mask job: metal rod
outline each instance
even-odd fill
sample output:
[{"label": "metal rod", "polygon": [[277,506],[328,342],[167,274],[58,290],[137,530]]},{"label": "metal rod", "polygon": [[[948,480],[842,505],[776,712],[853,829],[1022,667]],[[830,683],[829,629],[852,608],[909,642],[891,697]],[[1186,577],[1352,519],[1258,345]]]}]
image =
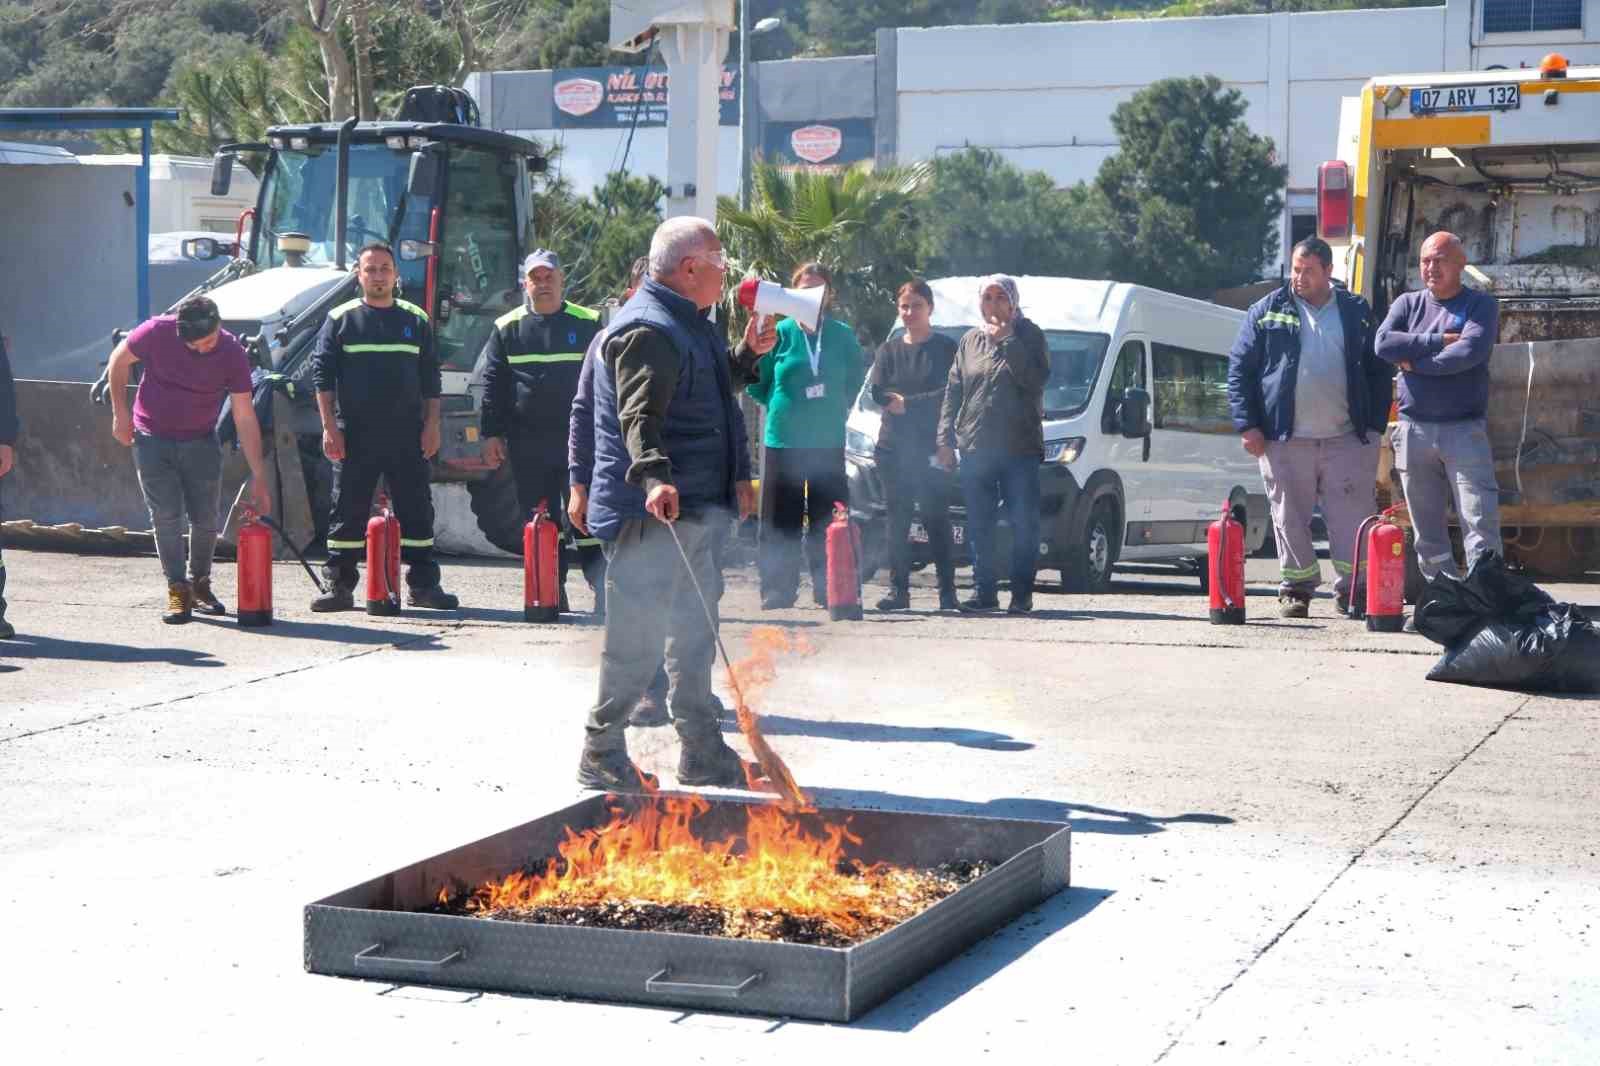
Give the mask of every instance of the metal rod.
[{"label": "metal rod", "polygon": [[741,708],[745,706],[745,701],[727,651],[720,635],[719,628],[709,606],[709,602],[702,589],[675,527],[675,522],[663,522],[669,530],[688,574],[692,585],[701,604],[708,624],[727,672],[730,685],[733,687],[736,700],[736,706]]}]

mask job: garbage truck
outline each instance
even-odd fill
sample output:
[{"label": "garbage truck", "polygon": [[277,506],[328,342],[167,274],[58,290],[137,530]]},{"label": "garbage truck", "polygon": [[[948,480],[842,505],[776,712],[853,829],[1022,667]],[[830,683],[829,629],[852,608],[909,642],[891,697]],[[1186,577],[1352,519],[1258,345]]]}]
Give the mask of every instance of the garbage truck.
[{"label": "garbage truck", "polygon": [[[1446,229],[1460,236],[1469,258],[1465,282],[1498,297],[1501,333],[1490,363],[1491,391],[1487,420],[1498,476],[1505,552],[1508,561],[1542,577],[1571,578],[1600,567],[1600,66],[1576,67],[1552,53],[1537,68],[1384,76],[1368,80],[1359,96],[1342,100],[1337,157],[1318,169],[1318,232],[1335,247],[1335,277],[1371,301],[1380,318],[1399,292],[1420,288],[1419,245],[1433,232]],[[1379,498],[1399,501],[1402,494],[1387,440],[1379,466]],[[1413,566],[1411,585],[1421,584]]]}]

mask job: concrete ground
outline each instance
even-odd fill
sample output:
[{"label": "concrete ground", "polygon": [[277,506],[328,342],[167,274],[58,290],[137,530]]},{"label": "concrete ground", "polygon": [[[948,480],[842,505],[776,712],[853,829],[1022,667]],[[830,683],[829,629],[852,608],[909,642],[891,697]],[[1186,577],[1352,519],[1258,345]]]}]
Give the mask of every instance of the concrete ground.
[{"label": "concrete ground", "polygon": [[[508,565],[446,565],[446,582],[468,606],[445,615],[311,617],[303,574],[278,567],[278,625],[242,632],[229,620],[164,627],[155,561],[8,551],[17,641],[0,643],[0,1044],[10,1062],[85,1062],[107,1056],[179,1063],[501,1060],[504,1055],[607,1061],[638,1052],[655,1062],[968,1061],[980,1055],[1117,1064],[1600,1062],[1600,771],[1600,701],[1441,685],[1423,679],[1438,650],[1416,635],[1371,635],[1317,599],[1309,621],[1276,618],[1271,563],[1252,562],[1251,624],[1209,627],[1193,578],[1124,574],[1108,596],[1041,594],[1032,619],[936,616],[931,588],[915,590],[915,612],[832,625],[814,608],[762,615],[748,576],[731,578],[724,630],[737,655],[754,622],[802,626],[819,653],[787,663],[763,703],[772,742],[822,804],[1071,820],[1072,887],[849,1026],[433,989],[308,975],[301,967],[302,907],[330,893],[570,804],[583,712],[595,689],[598,630],[590,626],[529,627],[520,622],[520,575]],[[636,757],[671,777],[677,750],[670,728],[631,732]],[[1549,585],[1558,598],[1597,605],[1600,586]],[[233,569],[219,566],[218,589],[233,589]]]}]

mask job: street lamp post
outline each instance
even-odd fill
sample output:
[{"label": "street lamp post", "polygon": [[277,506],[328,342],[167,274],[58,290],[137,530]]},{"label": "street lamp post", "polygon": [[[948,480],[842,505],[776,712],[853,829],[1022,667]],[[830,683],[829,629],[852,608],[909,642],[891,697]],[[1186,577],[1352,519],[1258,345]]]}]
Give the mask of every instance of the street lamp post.
[{"label": "street lamp post", "polygon": [[749,119],[750,83],[749,42],[751,37],[777,29],[783,21],[778,17],[761,18],[752,29],[749,22],[748,11],[750,0],[739,0],[739,41],[740,45],[739,88],[739,192],[738,201],[741,209],[748,209],[750,186],[749,147],[747,142]]}]

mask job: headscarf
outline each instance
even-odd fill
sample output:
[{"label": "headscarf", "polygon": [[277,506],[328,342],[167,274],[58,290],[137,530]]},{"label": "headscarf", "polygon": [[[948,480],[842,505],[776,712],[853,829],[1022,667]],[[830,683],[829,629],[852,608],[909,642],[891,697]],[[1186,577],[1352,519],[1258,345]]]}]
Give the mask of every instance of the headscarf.
[{"label": "headscarf", "polygon": [[[1004,325],[1009,326],[1020,316],[1020,301],[1016,282],[1011,276],[1003,274],[994,274],[981,279],[979,292],[980,304],[982,296],[989,288],[998,286],[1006,293],[1012,308],[1012,320]],[[983,329],[992,337],[1002,327],[984,319]]]}]

